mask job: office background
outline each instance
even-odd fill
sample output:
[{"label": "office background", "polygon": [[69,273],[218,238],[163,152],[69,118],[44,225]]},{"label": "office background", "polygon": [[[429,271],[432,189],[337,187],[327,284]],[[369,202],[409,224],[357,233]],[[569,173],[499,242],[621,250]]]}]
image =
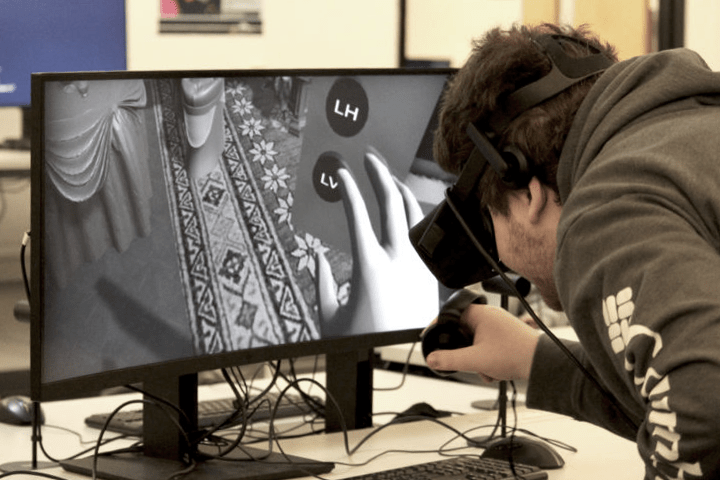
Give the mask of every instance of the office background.
[{"label": "office background", "polygon": [[[262,34],[171,34],[159,32],[160,8],[158,1],[126,0],[128,68],[134,70],[172,69],[227,69],[371,67],[395,67],[399,65],[400,37],[400,0],[355,0],[338,2],[334,0],[261,0]],[[661,0],[406,0],[406,12],[404,53],[407,58],[449,61],[454,68],[461,66],[469,52],[471,39],[493,26],[524,22],[556,21],[574,24],[586,23],[618,47],[623,59],[657,49],[657,15]],[[20,268],[18,258],[20,241],[30,222],[29,185],[28,180],[2,179],[0,194],[0,282],[20,281]],[[720,44],[715,26],[720,20],[720,3],[710,0],[686,0],[683,43],[702,54],[713,68],[720,69]],[[0,107],[0,142],[7,138],[17,138],[22,130],[20,108]]]}]

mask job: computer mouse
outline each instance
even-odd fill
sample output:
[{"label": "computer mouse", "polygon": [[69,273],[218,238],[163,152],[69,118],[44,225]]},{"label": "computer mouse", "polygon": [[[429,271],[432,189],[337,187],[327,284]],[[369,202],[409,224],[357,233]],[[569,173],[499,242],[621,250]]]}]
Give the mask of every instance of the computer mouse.
[{"label": "computer mouse", "polygon": [[[19,395],[7,397],[0,399],[0,423],[15,425],[31,425],[33,420],[34,404],[30,398]],[[45,420],[41,410],[40,417],[41,423]]]},{"label": "computer mouse", "polygon": [[451,412],[437,410],[431,405],[425,402],[421,402],[413,405],[402,412],[398,413],[392,423],[403,423],[430,418],[441,418],[450,416]]},{"label": "computer mouse", "polygon": [[561,468],[564,464],[564,460],[556,451],[553,447],[541,441],[525,437],[506,437],[492,440],[488,444],[483,445],[484,451],[481,455],[483,457],[509,461],[511,459],[516,463],[525,465],[536,466],[542,469],[554,469]]}]

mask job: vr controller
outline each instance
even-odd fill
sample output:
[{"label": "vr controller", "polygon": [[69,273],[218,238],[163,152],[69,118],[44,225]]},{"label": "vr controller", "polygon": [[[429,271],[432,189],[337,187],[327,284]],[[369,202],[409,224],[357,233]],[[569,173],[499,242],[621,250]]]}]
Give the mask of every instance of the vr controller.
[{"label": "vr controller", "polygon": [[[487,300],[485,296],[477,294],[467,289],[460,289],[451,295],[441,308],[436,322],[425,329],[421,335],[422,352],[425,359],[432,352],[439,349],[450,350],[467,347],[473,344],[473,333],[459,321],[464,310],[471,304],[486,304]],[[447,375],[455,372],[443,371],[435,371],[439,375]]]},{"label": "vr controller", "polygon": [[[466,347],[473,344],[473,333],[460,320],[462,313],[472,304],[487,304],[487,297],[467,289],[460,289],[453,293],[443,305],[438,315],[437,321],[422,332],[421,337],[422,352],[425,359],[432,352],[436,350],[452,350]],[[531,284],[525,278],[511,274],[506,276],[510,281],[511,285],[498,276],[482,282],[483,290],[489,293],[496,293],[508,296],[519,296],[524,297],[530,292]],[[434,372],[443,376],[454,372]]]}]

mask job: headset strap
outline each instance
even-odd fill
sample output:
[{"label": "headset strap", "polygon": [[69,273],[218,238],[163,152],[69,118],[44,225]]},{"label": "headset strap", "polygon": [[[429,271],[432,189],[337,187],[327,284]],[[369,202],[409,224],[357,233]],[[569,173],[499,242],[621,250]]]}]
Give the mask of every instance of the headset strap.
[{"label": "headset strap", "polygon": [[473,148],[471,153],[455,183],[447,189],[446,193],[462,203],[466,201],[475,190],[476,185],[487,164],[485,156],[477,148]]},{"label": "headset strap", "polygon": [[[536,46],[550,58],[552,66],[551,72],[540,79],[513,92],[504,103],[504,108],[497,111],[491,116],[488,123],[494,133],[501,133],[517,116],[535,106],[553,97],[577,83],[589,77],[602,72],[611,66],[615,62],[598,50],[583,41],[563,35],[554,35],[546,34],[533,39]],[[569,41],[591,49],[596,52],[586,57],[573,57],[567,54],[562,46],[562,41]]]}]

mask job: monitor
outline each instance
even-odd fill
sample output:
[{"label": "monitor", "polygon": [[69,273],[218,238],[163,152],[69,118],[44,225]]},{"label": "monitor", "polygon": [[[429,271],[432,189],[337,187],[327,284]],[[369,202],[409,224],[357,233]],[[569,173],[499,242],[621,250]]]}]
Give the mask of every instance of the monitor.
[{"label": "monitor", "polygon": [[0,107],[23,107],[23,127],[23,138],[10,140],[29,147],[29,108],[31,100],[31,72],[56,72],[102,70],[126,70],[126,20],[124,0],[105,0],[101,2],[86,0],[74,1],[38,0],[0,0],[0,41],[2,45],[0,52]]},{"label": "monitor", "polygon": [[[435,316],[443,296],[436,281],[414,252],[407,234],[409,226],[440,201],[448,181],[432,162],[430,148],[439,98],[453,71],[449,69],[190,71],[55,73],[33,75],[33,100],[31,299],[31,371],[33,400],[42,401],[70,398],[125,384],[142,383],[145,391],[180,405],[192,423],[197,412],[197,374],[202,371],[285,358],[326,354],[327,387],[341,409],[326,408],[326,428],[337,430],[344,421],[351,428],[371,426],[373,347],[416,341],[420,332]],[[182,458],[186,447],[174,424],[145,405],[143,454],[131,457],[130,463]],[[125,464],[117,470],[131,472],[135,469]]]}]

